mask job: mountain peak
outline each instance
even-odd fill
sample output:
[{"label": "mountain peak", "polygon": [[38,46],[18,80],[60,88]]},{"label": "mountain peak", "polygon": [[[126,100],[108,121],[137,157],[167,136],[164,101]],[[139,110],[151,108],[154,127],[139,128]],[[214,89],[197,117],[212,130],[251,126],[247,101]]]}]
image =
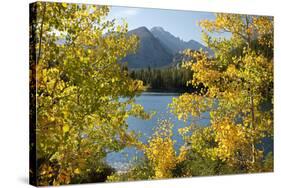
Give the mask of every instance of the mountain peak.
[{"label": "mountain peak", "polygon": [[194,40],[189,40],[191,41],[186,42],[166,31],[160,26],[154,27],[149,30],[143,26],[132,30],[127,33],[130,35],[137,35],[139,39],[139,46],[136,53],[128,55],[124,60],[124,61],[128,62],[128,67],[131,68],[136,68],[134,69],[149,67],[153,68],[162,67],[169,65],[175,61],[179,62],[186,58],[179,54],[182,50],[187,49],[197,50],[202,49],[205,51],[211,50]]},{"label": "mountain peak", "polygon": [[178,37],[176,37],[172,34],[167,31],[166,31],[161,27],[154,27],[151,29],[151,33],[165,46],[167,47],[172,54],[175,54],[185,49],[187,49],[198,50],[202,48],[204,51],[208,51],[210,53],[208,54],[213,54],[210,49],[206,47],[197,41],[193,40],[189,40],[188,42],[182,40]]},{"label": "mountain peak", "polygon": [[142,26],[128,32],[129,35],[137,35],[139,39],[139,47],[136,52],[137,53],[128,55],[124,60],[128,62],[128,67],[131,68],[142,68],[150,66],[151,67],[162,67],[167,65],[171,63],[173,58],[171,53],[165,48],[157,38],[155,38],[153,34],[146,27]]},{"label": "mountain peak", "polygon": [[151,29],[152,33],[154,31],[158,31],[165,32],[165,30],[160,26],[156,26],[152,28]]},{"label": "mountain peak", "polygon": [[169,32],[164,30],[163,28],[158,26],[159,27],[154,27],[151,29],[151,33],[165,46],[167,47],[172,54],[176,54],[177,52],[183,50],[181,49],[185,49],[185,42],[180,39],[180,38],[173,35]]},{"label": "mountain peak", "polygon": [[144,26],[140,27],[139,27],[135,29],[129,31],[128,33],[129,35],[134,34],[140,37],[149,37],[153,36],[149,30]]},{"label": "mountain peak", "polygon": [[199,42],[192,39],[190,40],[186,43],[195,44],[201,44]]},{"label": "mountain peak", "polygon": [[136,28],[128,32],[137,32],[135,31],[142,32],[150,32],[145,26],[141,26],[141,27]]}]

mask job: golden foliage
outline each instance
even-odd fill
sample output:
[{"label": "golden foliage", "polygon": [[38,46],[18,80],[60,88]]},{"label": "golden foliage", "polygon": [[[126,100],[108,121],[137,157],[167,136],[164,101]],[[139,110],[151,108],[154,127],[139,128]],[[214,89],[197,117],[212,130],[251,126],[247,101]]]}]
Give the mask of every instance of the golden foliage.
[{"label": "golden foliage", "polygon": [[172,176],[171,170],[179,163],[183,161],[184,160],[187,153],[187,150],[185,146],[181,147],[178,156],[177,154],[174,147],[175,141],[172,139],[173,133],[172,129],[173,127],[172,123],[168,120],[160,120],[158,125],[154,133],[148,141],[148,143],[142,146],[145,155],[148,159],[153,167],[153,168],[155,172],[155,177],[153,177],[157,179],[162,178],[171,178]]},{"label": "golden foliage", "polygon": [[[36,43],[36,60],[31,67],[31,79],[35,79],[33,89],[37,91],[36,96],[37,121],[35,126],[36,136],[36,147],[37,159],[42,161],[39,167],[39,185],[51,185],[68,184],[75,175],[87,175],[88,166],[93,165],[104,158],[108,152],[117,151],[135,141],[137,136],[134,132],[127,132],[127,125],[126,120],[130,115],[145,118],[149,118],[142,108],[134,103],[134,97],[145,89],[141,81],[133,80],[128,76],[128,72],[122,68],[121,60],[129,53],[134,53],[138,42],[136,36],[127,36],[127,25],[117,25],[112,21],[105,19],[110,9],[106,6],[85,5],[62,3],[37,2],[36,7],[37,18],[34,23]],[[119,101],[119,97],[123,97],[127,100]],[[127,106],[134,106],[129,110]],[[55,164],[56,168],[51,167]]]},{"label": "golden foliage", "polygon": [[[204,89],[199,94],[184,94],[177,99],[174,99],[171,105],[171,111],[180,119],[192,121],[193,116],[200,117],[205,112],[210,112],[210,122],[208,127],[193,131],[190,138],[193,149],[199,152],[204,156],[217,160],[225,161],[231,165],[238,165],[243,166],[250,171],[256,167],[262,159],[263,150],[257,147],[265,137],[272,137],[273,129],[273,65],[273,19],[270,17],[239,15],[225,14],[217,14],[215,20],[206,20],[199,22],[203,29],[203,34],[205,41],[214,52],[214,56],[211,56],[205,52],[201,51],[192,51],[188,50],[184,53],[192,57],[191,61],[183,63],[183,68],[188,68],[194,71],[192,83],[195,86],[203,85]],[[230,33],[230,37],[214,37],[214,33],[221,33],[223,32]]]}]

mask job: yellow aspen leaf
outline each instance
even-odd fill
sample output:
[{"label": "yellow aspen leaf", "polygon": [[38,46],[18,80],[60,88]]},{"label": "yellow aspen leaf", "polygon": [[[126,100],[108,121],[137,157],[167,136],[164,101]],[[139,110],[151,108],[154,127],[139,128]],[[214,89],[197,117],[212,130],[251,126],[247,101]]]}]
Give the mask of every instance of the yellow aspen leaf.
[{"label": "yellow aspen leaf", "polygon": [[69,125],[67,124],[66,123],[63,127],[63,132],[65,133],[69,131]]},{"label": "yellow aspen leaf", "polygon": [[62,3],[62,6],[66,8],[67,8],[67,3]]},{"label": "yellow aspen leaf", "polygon": [[77,167],[74,171],[75,174],[80,174],[80,169],[78,168]]}]

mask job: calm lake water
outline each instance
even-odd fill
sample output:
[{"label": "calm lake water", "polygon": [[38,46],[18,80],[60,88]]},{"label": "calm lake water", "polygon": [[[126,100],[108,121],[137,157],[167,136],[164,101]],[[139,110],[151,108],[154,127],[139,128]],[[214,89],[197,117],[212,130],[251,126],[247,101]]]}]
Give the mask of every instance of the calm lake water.
[{"label": "calm lake water", "polygon": [[[169,118],[174,125],[173,131],[174,135],[173,139],[176,140],[175,147],[178,148],[183,142],[180,135],[178,133],[178,128],[183,127],[190,122],[184,123],[183,121],[179,121],[170,111],[168,106],[172,101],[173,97],[177,97],[180,95],[176,93],[155,93],[145,92],[140,96],[136,98],[136,103],[141,104],[147,112],[154,111],[157,113],[149,120],[143,120],[129,116],[128,120],[129,130],[133,130],[138,133],[142,133],[140,139],[142,142],[146,142],[149,137],[153,134],[153,128],[157,125],[157,121],[163,119],[167,119]],[[140,157],[144,154],[134,148],[126,148],[119,152],[114,152],[109,154],[106,159],[107,163],[119,171],[123,171],[129,168],[130,164],[135,157]],[[203,126],[208,124],[210,122],[205,119],[198,122]]]}]

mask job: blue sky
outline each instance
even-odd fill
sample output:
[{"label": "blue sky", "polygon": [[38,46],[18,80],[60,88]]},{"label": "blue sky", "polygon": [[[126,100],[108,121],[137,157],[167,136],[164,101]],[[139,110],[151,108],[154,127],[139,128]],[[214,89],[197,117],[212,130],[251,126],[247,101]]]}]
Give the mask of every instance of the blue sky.
[{"label": "blue sky", "polygon": [[111,10],[109,16],[110,19],[114,18],[121,22],[123,17],[127,22],[129,27],[129,30],[134,29],[141,26],[145,26],[149,29],[155,26],[159,26],[163,27],[167,31],[168,31],[175,36],[180,38],[186,41],[193,39],[203,44],[203,41],[201,39],[201,29],[197,24],[199,20],[206,19],[214,19],[215,17],[214,13],[204,12],[188,11],[170,10],[158,9],[140,8],[122,7],[118,7],[114,6],[116,7],[111,7]]}]

